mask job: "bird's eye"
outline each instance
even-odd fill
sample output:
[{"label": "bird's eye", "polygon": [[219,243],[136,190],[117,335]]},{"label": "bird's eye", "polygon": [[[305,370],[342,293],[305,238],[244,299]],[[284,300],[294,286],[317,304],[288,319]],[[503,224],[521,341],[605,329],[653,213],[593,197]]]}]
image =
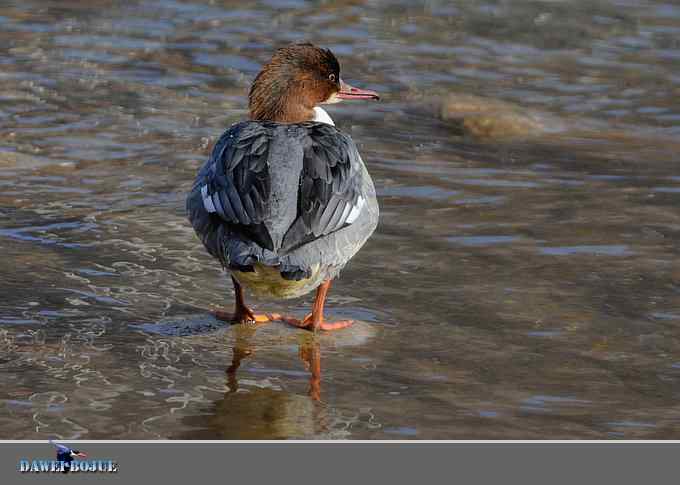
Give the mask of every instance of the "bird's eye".
[{"label": "bird's eye", "polygon": [[332,82],[335,82],[336,81],[336,77],[335,74],[331,73],[329,76],[329,80]]}]

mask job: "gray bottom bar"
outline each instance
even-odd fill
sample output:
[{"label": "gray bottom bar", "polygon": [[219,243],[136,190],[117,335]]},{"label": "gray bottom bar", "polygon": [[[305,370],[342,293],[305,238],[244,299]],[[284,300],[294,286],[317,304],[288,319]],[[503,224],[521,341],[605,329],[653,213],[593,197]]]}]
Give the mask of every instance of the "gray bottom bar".
[{"label": "gray bottom bar", "polygon": [[[571,444],[527,443],[502,444],[488,443],[423,444],[413,443],[374,444],[354,443],[287,443],[278,444],[264,443],[169,443],[147,444],[75,443],[68,445],[88,454],[84,461],[117,463],[118,472],[89,472],[69,473],[68,480],[92,483],[99,481],[142,484],[147,483],[197,485],[208,483],[237,483],[260,484],[276,482],[365,484],[421,483],[492,484],[518,483],[527,484],[633,484],[675,481],[680,443],[575,443]],[[68,479],[63,473],[37,472],[19,472],[20,460],[55,460],[56,452],[51,444],[7,443],[0,445],[0,484],[45,482],[50,479]]]}]

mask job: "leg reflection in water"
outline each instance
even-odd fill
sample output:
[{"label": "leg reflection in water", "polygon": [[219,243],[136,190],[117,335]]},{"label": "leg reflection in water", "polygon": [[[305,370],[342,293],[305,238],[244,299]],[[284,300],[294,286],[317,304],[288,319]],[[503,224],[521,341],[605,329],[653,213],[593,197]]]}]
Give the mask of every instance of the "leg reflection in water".
[{"label": "leg reflection in water", "polygon": [[313,336],[307,341],[300,345],[299,354],[300,358],[304,362],[307,369],[311,374],[309,389],[308,394],[311,398],[320,402],[321,357],[320,345]]},{"label": "leg reflection in water", "polygon": [[[300,341],[299,356],[306,368],[311,374],[309,385],[308,395],[315,401],[320,401],[321,363],[321,355],[320,346],[314,334],[304,336],[304,341]],[[252,343],[252,338],[256,331],[257,327],[245,327],[238,331],[233,350],[232,362],[226,371],[227,375],[227,385],[230,392],[236,392],[238,389],[238,380],[236,375],[237,371],[241,365],[242,360],[252,355],[254,351],[254,347]]]},{"label": "leg reflection in water", "polygon": [[[181,418],[183,425],[189,430],[172,437],[183,439],[318,439],[345,439],[350,435],[349,427],[358,417],[348,417],[333,407],[321,401],[321,361],[320,338],[309,332],[293,332],[282,325],[285,332],[282,336],[270,327],[235,325],[230,330],[233,355],[221,361],[222,373],[226,367],[225,391],[223,395],[192,413]],[[296,351],[302,363],[298,362],[295,356]]]}]

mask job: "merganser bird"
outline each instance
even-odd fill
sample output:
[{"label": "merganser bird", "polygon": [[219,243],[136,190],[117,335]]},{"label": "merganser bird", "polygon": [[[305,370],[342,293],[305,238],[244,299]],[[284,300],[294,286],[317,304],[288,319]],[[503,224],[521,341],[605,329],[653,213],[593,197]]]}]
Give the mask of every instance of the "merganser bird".
[{"label": "merganser bird", "polygon": [[[339,62],[330,50],[303,43],[280,48],[256,77],[249,92],[250,121],[233,124],[214,145],[211,156],[200,170],[187,199],[188,216],[195,231],[209,252],[231,273],[236,298],[234,314],[216,312],[217,317],[239,323],[266,322],[280,319],[300,328],[330,330],[348,327],[352,321],[326,322],[324,318],[324,304],[331,282],[367,240],[377,226],[379,210],[374,185],[352,139],[337,129],[327,112],[317,105],[349,99],[380,99],[377,93],[352,87],[341,80]],[[244,285],[257,295],[284,298],[299,297],[316,288],[316,296],[311,313],[302,320],[275,314],[256,314],[244,303]]]}]

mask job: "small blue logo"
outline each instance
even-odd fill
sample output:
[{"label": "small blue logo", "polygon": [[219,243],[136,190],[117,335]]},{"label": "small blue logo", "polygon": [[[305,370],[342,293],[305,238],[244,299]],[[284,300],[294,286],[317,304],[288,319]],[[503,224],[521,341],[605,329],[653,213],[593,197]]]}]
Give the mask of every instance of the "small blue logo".
[{"label": "small blue logo", "polygon": [[85,460],[87,454],[79,450],[77,450],[63,444],[56,443],[51,440],[48,441],[56,447],[56,460],[35,460],[21,459],[18,468],[21,473],[58,473],[83,472],[116,473],[118,470],[118,463],[112,460]]}]

